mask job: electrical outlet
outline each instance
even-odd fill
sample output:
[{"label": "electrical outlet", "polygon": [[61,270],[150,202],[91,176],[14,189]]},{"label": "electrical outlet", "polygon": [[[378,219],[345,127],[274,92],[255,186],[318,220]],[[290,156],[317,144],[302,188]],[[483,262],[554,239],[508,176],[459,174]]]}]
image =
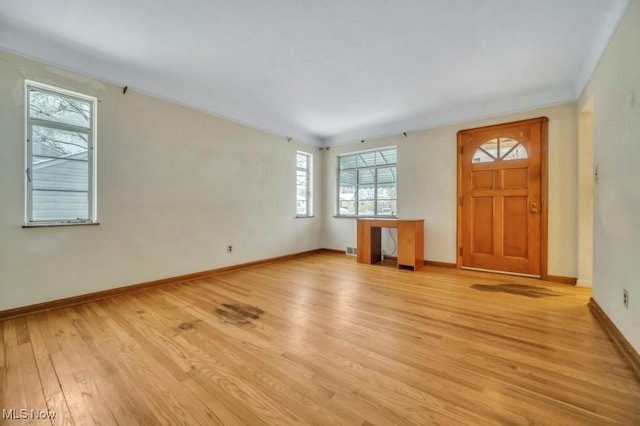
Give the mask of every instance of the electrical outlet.
[{"label": "electrical outlet", "polygon": [[233,248],[232,245],[228,245],[227,248],[227,253],[232,253]]},{"label": "electrical outlet", "polygon": [[629,295],[628,290],[624,289],[623,289],[623,303],[624,307],[628,309],[629,303]]}]

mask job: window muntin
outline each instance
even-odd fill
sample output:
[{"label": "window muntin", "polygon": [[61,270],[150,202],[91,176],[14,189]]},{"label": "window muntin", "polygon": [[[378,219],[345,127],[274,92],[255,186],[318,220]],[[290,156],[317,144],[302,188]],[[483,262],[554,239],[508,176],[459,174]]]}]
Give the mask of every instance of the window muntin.
[{"label": "window muntin", "polygon": [[474,163],[489,163],[499,160],[508,161],[528,158],[528,153],[525,147],[517,140],[508,138],[494,138],[482,144],[474,153],[472,161]]},{"label": "window muntin", "polygon": [[26,81],[26,188],[27,194],[26,223],[30,225],[45,224],[70,224],[95,222],[95,120],[96,98],[75,93],[30,81]]},{"label": "window muntin", "polygon": [[312,158],[310,154],[304,152],[298,151],[296,157],[296,213],[297,217],[304,217],[312,215],[312,177],[311,173],[312,169]]},{"label": "window muntin", "polygon": [[392,217],[396,215],[397,209],[397,150],[394,146],[373,151],[360,152],[338,156],[338,216],[373,216]]}]

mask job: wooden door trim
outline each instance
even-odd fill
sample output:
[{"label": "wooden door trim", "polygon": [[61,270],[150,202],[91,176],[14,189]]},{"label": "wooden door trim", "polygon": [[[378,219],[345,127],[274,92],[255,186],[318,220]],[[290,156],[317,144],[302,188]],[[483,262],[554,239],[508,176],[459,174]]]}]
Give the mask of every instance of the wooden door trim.
[{"label": "wooden door trim", "polygon": [[461,130],[457,132],[457,197],[456,201],[457,207],[457,226],[456,269],[462,269],[462,257],[461,250],[463,249],[462,238],[462,204],[463,190],[462,185],[463,153],[463,134],[470,132],[484,132],[499,128],[523,125],[541,124],[540,144],[541,152],[540,164],[541,170],[541,201],[540,212],[541,216],[540,255],[540,273],[543,280],[548,280],[548,177],[548,118],[543,116],[531,119],[522,120]]},{"label": "wooden door trim", "polygon": [[540,137],[541,151],[541,207],[541,222],[540,247],[541,251],[540,260],[541,279],[545,280],[549,280],[548,268],[548,196],[548,117],[540,117],[541,123],[541,133]]}]

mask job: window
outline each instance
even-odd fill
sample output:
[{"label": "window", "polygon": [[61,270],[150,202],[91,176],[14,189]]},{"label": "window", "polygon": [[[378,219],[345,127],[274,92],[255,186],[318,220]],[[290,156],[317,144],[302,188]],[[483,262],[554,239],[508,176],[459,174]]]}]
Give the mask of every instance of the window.
[{"label": "window", "polygon": [[296,158],[296,213],[297,217],[307,217],[312,215],[312,158],[310,154],[298,151]]},{"label": "window", "polygon": [[499,160],[508,161],[528,158],[528,154],[526,148],[516,140],[508,138],[495,138],[483,143],[475,152],[473,158],[473,163],[489,163]]},{"label": "window", "polygon": [[34,82],[26,81],[26,177],[26,225],[93,223],[96,219],[95,198],[95,140],[96,98],[90,97]]},{"label": "window", "polygon": [[338,216],[395,216],[397,212],[397,151],[396,147],[356,153],[338,156]]}]

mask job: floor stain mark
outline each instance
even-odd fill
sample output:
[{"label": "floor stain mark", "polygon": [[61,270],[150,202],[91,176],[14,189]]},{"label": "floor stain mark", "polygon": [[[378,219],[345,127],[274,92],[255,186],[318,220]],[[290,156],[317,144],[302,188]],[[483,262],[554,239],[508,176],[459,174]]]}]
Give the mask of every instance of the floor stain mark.
[{"label": "floor stain mark", "polygon": [[230,304],[228,303],[223,303],[220,308],[219,306],[215,311],[220,321],[231,324],[240,326],[251,323],[251,320],[257,320],[264,312],[263,310],[257,307],[245,304],[237,303]]},{"label": "floor stain mark", "polygon": [[264,311],[256,307],[248,305],[240,304],[222,304],[222,306],[239,314],[245,316],[247,316],[253,319],[259,319],[259,316],[264,313]]},{"label": "floor stain mark", "polygon": [[475,284],[471,285],[471,288],[482,291],[491,292],[500,292],[523,296],[533,298],[539,298],[551,296],[558,296],[560,295],[546,288],[526,285],[508,283],[506,284],[489,285],[483,284]]},{"label": "floor stain mark", "polygon": [[195,324],[200,320],[196,320],[191,322],[186,322],[179,325],[179,328],[182,330],[194,330],[195,328]]}]

